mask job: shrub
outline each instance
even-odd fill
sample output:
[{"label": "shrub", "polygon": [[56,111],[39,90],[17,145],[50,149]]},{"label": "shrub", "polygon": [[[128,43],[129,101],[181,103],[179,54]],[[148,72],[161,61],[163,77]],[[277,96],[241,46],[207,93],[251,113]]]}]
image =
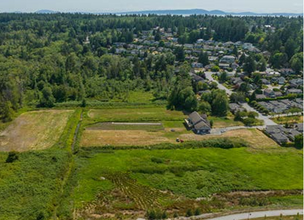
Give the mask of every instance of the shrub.
[{"label": "shrub", "polygon": [[159,163],[158,164],[165,162],[164,161],[162,158],[158,158],[155,157],[151,158],[151,161],[155,163]]},{"label": "shrub", "polygon": [[198,208],[196,208],[194,214],[196,216],[200,215],[201,213],[200,209]]},{"label": "shrub", "polygon": [[193,216],[192,210],[190,209],[188,209],[186,213],[186,216],[189,217]]},{"label": "shrub", "polygon": [[18,154],[17,152],[13,151],[11,151],[11,153],[10,151],[6,160],[6,163],[12,163],[17,160],[19,159]]}]

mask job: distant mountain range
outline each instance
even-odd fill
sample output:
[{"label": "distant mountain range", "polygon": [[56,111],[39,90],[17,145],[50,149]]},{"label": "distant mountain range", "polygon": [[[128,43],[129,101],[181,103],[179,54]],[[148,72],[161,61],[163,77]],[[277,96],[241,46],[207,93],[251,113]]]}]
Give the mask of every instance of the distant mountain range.
[{"label": "distant mountain range", "polygon": [[227,12],[219,10],[212,10],[210,11],[202,9],[184,9],[179,10],[156,10],[138,11],[119,13],[120,14],[155,14],[164,15],[168,14],[175,15],[192,15],[196,14],[197,15],[203,15],[207,14],[208,15],[227,15],[246,16],[264,16],[268,15],[275,16],[301,16],[304,14],[302,13],[265,13],[245,12]]},{"label": "distant mountain range", "polygon": [[[168,15],[168,14],[173,15],[218,15],[222,16],[226,15],[243,16],[296,16],[303,16],[303,13],[266,13],[244,12],[227,12],[219,10],[210,10],[210,11],[202,9],[181,9],[179,10],[150,10],[142,11],[120,12],[112,12],[111,14],[121,14],[119,15],[132,14],[147,14]],[[35,12],[35,13],[42,14],[52,14],[59,13],[61,12],[49,10],[40,10]],[[108,13],[100,12],[78,12],[78,13],[99,14],[109,14],[111,13],[107,12]],[[69,12],[72,13],[77,13],[75,12]]]},{"label": "distant mountain range", "polygon": [[61,12],[49,10],[39,10],[34,13],[41,14],[52,14],[59,13]]}]

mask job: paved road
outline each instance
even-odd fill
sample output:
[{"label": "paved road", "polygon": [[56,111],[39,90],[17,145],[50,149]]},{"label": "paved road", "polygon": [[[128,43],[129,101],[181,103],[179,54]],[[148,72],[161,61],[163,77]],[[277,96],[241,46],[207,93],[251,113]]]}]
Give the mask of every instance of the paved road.
[{"label": "paved road", "polygon": [[[257,111],[246,103],[243,103],[242,106],[244,108],[248,111],[252,111],[258,113],[258,119],[263,120],[265,126],[270,125],[278,125],[267,116],[263,115],[259,112]],[[210,80],[208,81],[216,82],[218,84],[218,88],[225,91],[228,95],[230,95],[234,92],[233,91],[227,88],[221,84],[217,81],[213,79],[212,74],[215,74],[212,72],[205,72],[206,79]]]},{"label": "paved road", "polygon": [[222,90],[226,90],[224,91],[229,95],[230,95],[234,92],[232,91],[221,84],[216,80],[213,79],[212,74],[216,74],[213,72],[205,72],[206,79],[208,79],[210,81],[214,82],[218,84],[218,88]]},{"label": "paved road", "polygon": [[255,110],[255,109],[248,105],[248,103],[242,103],[242,107],[246,109],[248,111],[250,111],[258,113],[258,119],[263,120],[264,122],[264,124],[265,126],[270,125],[277,125],[277,123],[276,123],[269,118],[269,116],[262,115],[261,113]]},{"label": "paved road", "polygon": [[265,211],[255,212],[249,213],[245,213],[232,215],[213,218],[207,219],[210,220],[241,220],[259,218],[268,217],[281,216],[279,215],[288,216],[296,215],[298,214],[303,215],[303,210],[301,209],[295,209],[293,210],[283,210]]}]

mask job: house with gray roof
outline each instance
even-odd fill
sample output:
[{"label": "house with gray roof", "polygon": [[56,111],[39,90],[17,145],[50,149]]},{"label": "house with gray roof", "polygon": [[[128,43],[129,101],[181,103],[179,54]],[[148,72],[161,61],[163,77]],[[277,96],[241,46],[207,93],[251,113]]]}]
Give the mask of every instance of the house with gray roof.
[{"label": "house with gray roof", "polygon": [[206,115],[199,115],[199,113],[195,111],[189,115],[189,118],[185,120],[186,123],[189,128],[192,129],[193,132],[197,134],[206,134],[210,133],[211,129],[210,123],[208,120]]}]

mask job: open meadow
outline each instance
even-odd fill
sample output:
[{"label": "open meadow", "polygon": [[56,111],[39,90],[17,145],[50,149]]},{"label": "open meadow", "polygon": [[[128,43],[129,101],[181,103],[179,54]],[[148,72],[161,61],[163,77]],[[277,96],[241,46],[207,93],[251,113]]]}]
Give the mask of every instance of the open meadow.
[{"label": "open meadow", "polygon": [[11,123],[5,130],[0,133],[0,151],[21,151],[32,150],[45,149],[50,147],[54,145],[58,140],[65,127],[67,122],[73,111],[69,110],[43,110],[39,111],[33,111],[22,114]]},{"label": "open meadow", "polygon": [[[302,152],[293,149],[271,152],[251,152],[244,148],[225,149],[211,148],[160,150],[125,150],[111,151],[98,148],[86,148],[80,152],[77,162],[79,168],[76,174],[77,185],[72,196],[79,217],[96,219],[110,215],[113,219],[120,215],[127,215],[131,213],[135,215],[143,215],[144,210],[154,209],[166,210],[170,213],[178,212],[179,216],[185,214],[187,209],[196,207],[205,213],[219,209],[228,209],[232,206],[238,207],[265,206],[279,206],[287,202],[290,206],[302,207],[302,197],[298,190],[302,189],[303,180],[301,164],[302,158]],[[240,191],[239,195],[229,193],[229,192]],[[243,192],[254,191],[251,195]],[[270,190],[274,190],[268,194],[264,193]]]}]

